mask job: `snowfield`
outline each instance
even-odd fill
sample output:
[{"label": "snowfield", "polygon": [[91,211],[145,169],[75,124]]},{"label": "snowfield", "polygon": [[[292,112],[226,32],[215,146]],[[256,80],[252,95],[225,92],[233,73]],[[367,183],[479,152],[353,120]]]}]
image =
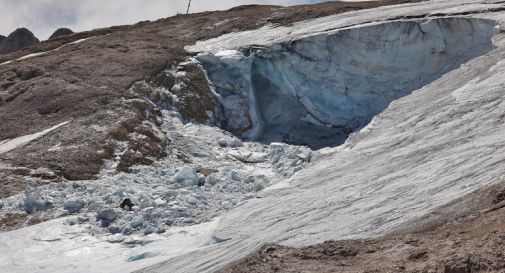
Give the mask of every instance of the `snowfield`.
[{"label": "snowfield", "polygon": [[215,242],[212,236],[212,230],[217,225],[218,219],[203,224],[180,228],[173,228],[161,235],[157,234],[146,236],[132,236],[126,240],[117,236],[107,235],[98,235],[89,232],[95,228],[89,225],[66,225],[67,218],[61,218],[27,228],[17,230],[12,232],[0,234],[0,265],[3,272],[22,272],[26,273],[41,272],[65,273],[72,272],[80,273],[89,272],[108,272],[112,273],[131,272],[179,255],[202,248]]},{"label": "snowfield", "polygon": [[[266,242],[303,246],[334,239],[357,239],[383,235],[464,195],[505,179],[505,61],[505,40],[502,31],[505,20],[505,4],[500,1],[440,0],[347,13],[297,23],[292,26],[269,26],[257,30],[228,34],[187,48],[206,69],[220,105],[214,116],[224,128],[250,140],[244,142],[230,133],[211,125],[182,122],[178,113],[169,107],[163,110],[162,132],[170,141],[171,156],[148,167],[135,167],[130,174],[118,174],[113,171],[117,158],[107,163],[99,180],[46,185],[0,200],[0,214],[36,211],[52,221],[0,234],[0,267],[8,272],[211,272],[250,253]],[[120,210],[116,204],[128,197],[135,205],[132,210]],[[325,147],[317,150],[276,141]],[[125,150],[125,143],[117,142],[115,157]],[[362,45],[374,33],[381,37]],[[323,128],[324,135],[313,133]],[[338,141],[327,141],[339,135]]]},{"label": "snowfield", "polygon": [[[504,7],[503,3],[464,1],[431,1],[400,7],[383,7],[370,11],[352,12],[308,21],[289,27],[267,27],[258,30],[227,35],[207,41],[202,41],[187,50],[208,56],[227,50],[242,50],[252,47],[259,50],[283,43],[289,43],[315,35],[325,35],[350,26],[354,29],[383,23],[391,19],[404,16],[421,17],[433,14],[455,15],[476,13],[468,17],[494,20],[496,24],[492,50],[465,63],[431,83],[405,96],[393,101],[384,111],[373,118],[371,123],[357,133],[352,134],[342,147],[322,149],[314,158],[310,166],[284,183],[290,185],[267,193],[260,199],[250,200],[223,216],[215,233],[218,237],[230,240],[204,250],[174,258],[139,272],[210,272],[250,253],[267,241],[295,246],[308,245],[332,239],[366,238],[386,233],[459,197],[504,179],[505,154],[503,116],[505,110],[503,74],[505,70],[502,27],[505,17],[502,12],[486,12]],[[426,18],[408,21],[426,23]]]}]

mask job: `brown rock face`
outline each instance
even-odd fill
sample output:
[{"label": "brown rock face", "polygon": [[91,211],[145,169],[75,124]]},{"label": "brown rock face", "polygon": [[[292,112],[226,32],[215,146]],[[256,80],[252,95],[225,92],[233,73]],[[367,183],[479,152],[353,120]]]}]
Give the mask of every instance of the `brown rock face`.
[{"label": "brown rock face", "polygon": [[32,32],[25,28],[19,28],[13,32],[7,37],[1,41],[2,40],[0,37],[0,54],[4,54],[17,51],[18,50],[26,47],[31,46],[40,42],[34,35]]},{"label": "brown rock face", "polygon": [[74,33],[71,29],[65,28],[58,28],[49,38],[49,40],[54,39],[59,37],[64,36],[70,35]]},{"label": "brown rock face", "polygon": [[[168,142],[159,131],[158,122],[161,113],[156,105],[172,104],[170,97],[164,97],[160,94],[151,96],[152,88],[163,86],[169,90],[177,80],[185,85],[175,93],[180,97],[176,106],[187,120],[205,122],[208,118],[206,111],[212,111],[216,106],[203,72],[199,67],[191,64],[180,66],[186,78],[175,78],[162,72],[185,61],[189,57],[184,50],[185,46],[193,44],[198,40],[210,39],[233,31],[255,29],[269,23],[287,24],[301,20],[294,13],[310,12],[306,19],[352,10],[357,10],[392,4],[408,3],[416,0],[386,0],[378,2],[345,3],[341,2],[285,8],[276,6],[248,6],[225,11],[208,12],[172,17],[151,22],[141,22],[128,26],[119,26],[62,36],[35,44],[38,40],[27,30],[20,30],[6,38],[3,44],[13,44],[23,46],[30,42],[35,45],[8,54],[0,55],[0,63],[9,62],[0,66],[0,140],[11,139],[45,130],[63,122],[69,123],[22,147],[0,154],[0,173],[5,197],[24,189],[26,185],[40,185],[56,179],[66,180],[94,179],[99,172],[104,162],[113,156],[116,141],[127,141],[128,146],[119,163],[118,170],[127,172],[134,164],[149,164],[166,154],[165,147]],[[47,169],[56,177],[46,181],[43,176],[34,178],[30,170]],[[16,59],[34,53],[41,54],[30,58]],[[82,39],[88,39],[77,43],[71,43]]]}]

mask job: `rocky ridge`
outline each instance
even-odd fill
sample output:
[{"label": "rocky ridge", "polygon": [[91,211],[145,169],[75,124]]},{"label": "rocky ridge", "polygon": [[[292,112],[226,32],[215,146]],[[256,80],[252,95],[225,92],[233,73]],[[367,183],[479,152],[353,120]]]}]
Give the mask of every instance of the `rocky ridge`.
[{"label": "rocky ridge", "polygon": [[20,49],[34,45],[40,43],[39,39],[35,37],[35,36],[32,32],[25,28],[17,29],[6,37],[0,37],[0,54],[5,54],[17,51]]},{"label": "rocky ridge", "polygon": [[71,29],[65,28],[58,28],[49,38],[49,40],[54,39],[59,37],[64,36],[70,35],[74,33]]}]

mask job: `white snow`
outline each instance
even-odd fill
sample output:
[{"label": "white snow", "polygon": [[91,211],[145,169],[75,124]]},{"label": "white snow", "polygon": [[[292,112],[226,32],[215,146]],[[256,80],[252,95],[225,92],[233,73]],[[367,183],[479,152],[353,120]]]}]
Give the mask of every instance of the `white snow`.
[{"label": "white snow", "polygon": [[[505,131],[503,114],[505,110],[505,40],[501,32],[493,40],[494,49],[472,51],[489,37],[489,28],[473,23],[479,20],[452,19],[436,21],[440,31],[457,20],[482,32],[475,36],[451,37],[446,33],[439,37],[461,39],[470,52],[460,51],[462,45],[452,42],[457,56],[452,60],[463,65],[442,76],[445,65],[437,65],[434,81],[421,88],[395,100],[360,131],[352,134],[342,146],[322,149],[309,155],[307,148],[277,143],[265,144],[246,142],[240,147],[228,147],[237,138],[212,126],[182,122],[176,112],[167,105],[163,113],[163,130],[171,144],[167,148],[172,156],[149,167],[136,167],[131,174],[106,175],[99,180],[45,185],[1,200],[0,214],[23,211],[23,201],[30,197],[37,202],[50,203],[41,214],[46,217],[55,218],[65,215],[64,202],[68,200],[85,201],[85,206],[76,214],[16,231],[0,234],[0,267],[8,272],[116,272],[129,272],[137,269],[141,272],[211,272],[252,252],[264,243],[271,242],[297,246],[312,244],[332,239],[367,238],[384,234],[457,198],[505,178]],[[242,78],[230,73],[224,73],[223,83],[229,80],[241,88],[250,82],[250,66],[236,64],[249,53],[267,48],[275,49],[270,56],[277,57],[279,46],[284,42],[310,42],[321,49],[319,41],[346,28],[353,28],[342,33],[361,35],[398,16],[477,11],[483,14],[469,16],[494,20],[503,25],[504,13],[486,12],[490,8],[504,8],[505,4],[491,1],[448,0],[426,2],[347,13],[300,23],[290,27],[268,27],[254,31],[230,34],[214,40],[200,42],[196,45],[209,56],[217,53],[221,63],[238,67],[235,73],[244,73]],[[185,167],[212,172],[203,187],[174,183],[174,175]],[[235,97],[223,93],[220,103],[235,107],[256,104],[255,98]],[[436,29],[433,23],[407,23],[403,22],[386,26],[401,26],[390,33],[412,26],[412,34]],[[244,125],[251,110],[227,116],[230,124]],[[117,209],[117,204],[123,197],[130,197],[137,206],[132,212]],[[109,227],[102,227],[96,219],[106,209],[115,218]],[[444,45],[428,38],[433,54],[438,54]],[[314,114],[301,116],[306,122],[325,124]],[[220,215],[220,220],[189,227],[183,226],[211,220]],[[425,49],[421,41],[413,47]],[[172,229],[166,222],[181,226]],[[391,43],[378,48],[395,47]],[[110,228],[121,233],[112,235]],[[311,49],[307,44],[300,49]],[[360,66],[345,66],[354,69]],[[349,57],[360,57],[349,53]]]},{"label": "white snow", "polygon": [[71,121],[67,121],[56,125],[43,131],[28,135],[18,137],[13,139],[1,140],[0,143],[0,154],[2,154],[21,147],[25,146],[31,142],[36,140],[42,137],[48,133],[61,127],[69,123]]},{"label": "white snow", "polygon": [[162,234],[152,234],[148,236],[127,237],[120,235],[112,235],[102,234],[98,231],[94,234],[89,233],[95,228],[89,225],[68,225],[68,217],[49,221],[38,225],[0,234],[0,272],[34,273],[64,273],[73,272],[78,273],[93,272],[126,273],[134,271],[156,263],[215,243],[212,233],[218,222],[218,218],[203,224],[188,227],[173,228]]},{"label": "white snow", "polygon": [[[342,147],[325,149],[315,155],[311,164],[275,189],[264,192],[260,199],[252,199],[224,215],[216,231],[216,237],[229,239],[225,243],[175,258],[138,272],[210,272],[250,253],[267,241],[295,246],[309,245],[327,240],[375,237],[388,232],[464,195],[488,185],[502,181],[505,177],[505,130],[503,116],[505,109],[505,63],[501,62],[505,55],[503,34],[498,32],[493,41],[495,49],[466,63],[424,87],[394,101],[367,126],[359,132],[352,134]],[[351,26],[355,29],[380,24],[395,17],[468,12],[470,17],[491,19],[502,25],[505,20],[504,12],[486,12],[490,9],[505,8],[504,3],[497,1],[480,2],[463,0],[433,1],[342,14],[300,23],[290,27],[268,27],[258,30],[231,34],[208,41],[203,41],[188,49],[194,52],[216,53],[223,50],[246,50],[251,44],[256,48],[264,48],[276,44],[287,43]],[[429,25],[422,25],[423,31],[428,31]],[[441,48],[433,47],[435,53]]]}]

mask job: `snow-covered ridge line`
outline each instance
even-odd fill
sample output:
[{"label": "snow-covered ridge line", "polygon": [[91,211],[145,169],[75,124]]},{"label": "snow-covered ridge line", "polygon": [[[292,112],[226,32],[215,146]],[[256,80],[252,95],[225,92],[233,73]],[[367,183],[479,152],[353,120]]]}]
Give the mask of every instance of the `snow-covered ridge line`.
[{"label": "snow-covered ridge line", "polygon": [[38,132],[33,134],[22,136],[13,139],[1,140],[0,143],[0,154],[2,154],[21,147],[25,146],[31,142],[36,140],[42,137],[48,133],[61,127],[69,123],[71,121],[67,121],[56,125],[43,131]]},{"label": "snow-covered ridge line", "polygon": [[[441,18],[462,17],[477,17],[472,15],[462,16],[460,14],[471,13],[478,13],[479,18],[486,18],[497,17],[492,15],[486,14],[486,11],[496,8],[504,8],[505,4],[498,1],[487,1],[485,4],[467,0],[433,0],[419,3],[405,4],[397,6],[388,6],[375,8],[373,14],[368,10],[355,11],[297,22],[289,26],[282,26],[268,25],[258,29],[225,34],[219,37],[207,40],[198,41],[193,45],[184,47],[186,51],[192,54],[197,54],[202,52],[214,54],[222,50],[247,48],[252,46],[263,47],[300,39],[310,36],[321,34],[329,34],[346,29],[358,28],[395,21],[399,18],[417,17],[421,14],[430,19],[440,18],[442,13],[446,15]],[[415,19],[406,19],[402,21],[420,20],[419,18]],[[437,16],[429,16],[433,14]]]},{"label": "snow-covered ridge line", "polygon": [[47,51],[34,53],[23,56],[14,60],[8,61],[1,63],[0,62],[0,66],[2,65],[6,65],[11,63],[23,60],[40,56],[57,51],[63,48],[64,47],[75,44],[78,44],[90,39],[94,38],[94,36],[92,37],[90,37],[77,40],[60,46],[60,47]]}]

